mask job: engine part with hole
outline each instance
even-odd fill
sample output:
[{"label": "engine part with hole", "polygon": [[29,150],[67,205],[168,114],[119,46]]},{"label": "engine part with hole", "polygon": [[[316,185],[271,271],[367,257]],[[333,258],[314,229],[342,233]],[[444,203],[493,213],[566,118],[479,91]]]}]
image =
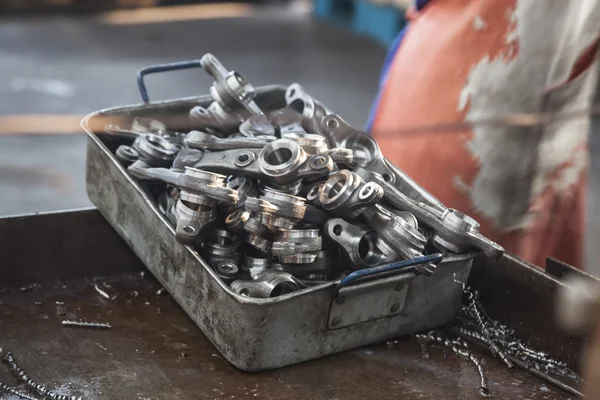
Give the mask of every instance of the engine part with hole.
[{"label": "engine part with hole", "polygon": [[[427,240],[423,234],[418,230],[418,226],[413,226],[417,221],[409,214],[404,218],[392,213],[380,205],[376,205],[371,207],[366,208],[362,216],[378,235],[377,247],[387,254],[388,260],[393,254],[388,250],[390,249],[400,257],[397,259],[409,259],[423,255],[424,248]],[[436,264],[420,265],[416,267],[417,271],[427,276],[432,275],[436,268]]]},{"label": "engine part with hole", "polygon": [[319,251],[322,249],[322,238],[321,238],[319,229],[300,229],[296,230],[282,230],[275,233],[272,247],[272,251],[273,256],[289,256],[303,253],[307,253]]},{"label": "engine part with hole", "polygon": [[462,253],[472,250],[479,250],[484,252],[487,256],[496,258],[501,257],[504,252],[504,248],[479,233],[479,224],[474,220],[456,210],[431,206],[427,203],[417,202],[400,191],[378,174],[363,168],[356,168],[355,172],[365,180],[378,183],[384,190],[383,201],[399,210],[409,212],[414,215],[421,224],[430,228],[433,232],[433,243],[438,249],[455,253]]},{"label": "engine part with hole", "polygon": [[254,101],[255,93],[253,86],[240,74],[234,71],[229,71],[211,54],[206,54],[201,58],[200,63],[204,70],[215,79],[210,89],[210,94],[214,101],[206,108],[196,106],[189,112],[190,119],[202,128],[210,128],[225,133],[234,133],[245,119],[253,115],[259,115],[263,113]]},{"label": "engine part with hole", "polygon": [[326,176],[334,169],[332,158],[325,154],[318,154],[308,155],[299,144],[292,140],[286,139],[280,139],[270,143],[261,150],[259,155],[258,164],[260,171],[264,176],[260,178],[264,183],[271,184],[284,185],[299,181],[306,179],[316,179]]},{"label": "engine part with hole", "polygon": [[229,284],[238,279],[242,278],[242,271],[235,262],[226,261],[217,264],[214,268],[217,275],[227,284]]},{"label": "engine part with hole", "polygon": [[181,198],[176,203],[173,213],[176,223],[176,237],[179,242],[190,246],[197,245],[203,231],[214,223],[218,215],[216,208],[207,208],[201,205],[187,202]]},{"label": "engine part with hole", "polygon": [[261,257],[247,254],[243,255],[242,269],[246,276],[250,279],[254,279],[263,271],[267,269],[271,268],[272,264],[270,254],[266,253],[262,253]]},{"label": "engine part with hole", "polygon": [[335,218],[326,222],[323,228],[323,233],[338,245],[341,251],[352,263],[351,268],[356,269],[368,268],[376,266],[385,261],[387,256],[378,248],[376,244],[378,239],[377,233],[369,227],[363,227],[354,225],[347,222],[340,218]]},{"label": "engine part with hole", "polygon": [[140,158],[139,154],[132,146],[121,145],[116,149],[115,155],[118,161],[125,167],[127,167],[132,164]]},{"label": "engine part with hole", "polygon": [[246,280],[237,280],[231,283],[231,289],[239,295],[247,297],[262,298],[270,298],[275,297],[296,291],[300,289],[300,285],[292,275],[282,271],[276,271],[268,269],[257,275],[255,279],[250,281]]},{"label": "engine part with hole", "polygon": [[250,148],[261,149],[269,143],[277,139],[275,136],[244,137],[242,138],[221,138],[204,132],[196,131],[190,131],[184,140],[188,147],[196,149],[214,151],[215,151],[245,148],[250,149]]},{"label": "engine part with hole", "polygon": [[[271,142],[260,151],[256,149],[239,149],[210,152],[206,152],[200,157],[196,154],[188,160],[198,159],[194,164],[188,162],[185,166],[227,175],[242,176],[247,178],[260,180],[263,184],[280,186],[285,185],[295,185],[305,179],[316,179],[327,176],[334,168],[332,158],[325,154],[307,155],[297,143],[287,139],[280,139]],[[182,165],[178,161],[178,166]]]},{"label": "engine part with hole", "polygon": [[136,150],[139,155],[139,159],[143,160],[147,164],[153,167],[170,167],[180,149],[164,138],[156,134],[148,133],[146,134],[140,134],[135,140],[132,147]]},{"label": "engine part with hole", "polygon": [[364,183],[360,176],[348,170],[341,170],[331,175],[327,181],[319,188],[319,201],[323,208],[337,216],[348,218],[355,218],[362,213],[365,207],[378,203],[383,197],[383,188],[375,182]]},{"label": "engine part with hole", "polygon": [[228,71],[213,54],[207,53],[201,58],[200,63],[204,70],[216,80],[210,88],[210,93],[215,102],[219,104],[222,108],[234,110],[238,112],[245,118],[255,115],[259,115],[263,113],[254,101],[255,91],[252,85],[240,74],[234,71]]},{"label": "engine part with hole", "polygon": [[316,119],[320,119],[324,116],[331,113],[327,108],[310,96],[302,86],[297,83],[292,83],[287,89],[285,95],[285,99],[288,106],[301,114],[303,118],[303,124],[307,129],[312,128],[312,124]]},{"label": "engine part with hole", "polygon": [[[238,200],[238,192],[225,187],[225,176],[206,171],[200,170],[194,168],[186,167],[184,172],[180,172],[176,170],[163,168],[151,168],[140,159],[128,167],[130,174],[138,179],[153,180],[158,180],[179,188],[189,194],[206,198],[229,205],[236,204]],[[197,198],[196,201],[202,201]]]},{"label": "engine part with hole", "polygon": [[377,143],[371,136],[352,127],[337,115],[331,114],[322,118],[322,126],[335,140],[339,147],[352,150],[354,157],[353,161],[356,166],[366,168],[382,175],[387,182],[394,183],[396,176],[387,163]]}]

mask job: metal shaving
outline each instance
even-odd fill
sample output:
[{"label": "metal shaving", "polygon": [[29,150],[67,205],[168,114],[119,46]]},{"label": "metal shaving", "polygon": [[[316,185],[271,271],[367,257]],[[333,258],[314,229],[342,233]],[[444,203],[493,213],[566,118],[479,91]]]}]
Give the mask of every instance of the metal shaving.
[{"label": "metal shaving", "polygon": [[[25,383],[28,387],[36,392],[44,398],[55,400],[81,400],[81,397],[62,395],[51,391],[43,385],[33,381],[17,363],[10,351],[4,356],[3,361],[8,365],[10,369],[17,378]],[[23,397],[22,393],[19,394],[12,392],[18,396]],[[32,398],[27,395],[26,399]]]},{"label": "metal shaving", "polygon": [[75,327],[90,328],[103,329],[107,329],[112,328],[111,324],[107,323],[99,322],[74,321],[69,320],[63,320],[61,322],[63,326]]},{"label": "metal shaving", "polygon": [[492,351],[492,346],[501,350],[500,352],[496,351],[497,355],[501,357],[508,354],[522,361],[531,367],[543,372],[580,381],[580,377],[568,367],[566,363],[552,358],[546,353],[534,349],[526,345],[518,338],[513,330],[502,324],[490,318],[481,305],[478,292],[471,293],[467,288],[465,292],[470,298],[469,305],[463,305],[453,326],[461,335],[473,338],[487,344]]},{"label": "metal shaving", "polygon": [[96,283],[94,286],[94,287],[97,292],[104,298],[110,300],[115,300],[117,296],[116,295],[112,296],[111,296],[106,292],[100,288],[99,287]]},{"label": "metal shaving", "polygon": [[482,361],[476,358],[468,348],[468,344],[460,338],[450,340],[444,332],[432,330],[427,334],[416,334],[415,336],[420,342],[423,357],[429,359],[429,354],[425,345],[429,342],[434,342],[439,344],[444,351],[444,359],[447,359],[447,350],[451,350],[456,354],[471,361],[476,367],[480,377],[480,385],[478,389],[478,393],[481,397],[488,398],[492,395],[487,385],[487,380],[484,371]]}]

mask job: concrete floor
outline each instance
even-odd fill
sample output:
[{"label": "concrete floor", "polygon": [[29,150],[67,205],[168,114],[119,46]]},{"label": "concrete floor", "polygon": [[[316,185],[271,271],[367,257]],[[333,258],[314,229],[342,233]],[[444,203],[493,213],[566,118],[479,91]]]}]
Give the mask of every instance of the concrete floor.
[{"label": "concrete floor", "polygon": [[[266,13],[259,18],[245,18],[137,25],[104,25],[89,18],[59,17],[41,19],[3,20],[0,24],[0,99],[0,114],[60,113],[83,114],[106,107],[139,102],[135,76],[139,68],[153,64],[195,58],[212,51],[227,67],[239,70],[255,85],[300,82],[310,92],[337,111],[352,124],[363,127],[376,87],[381,64],[386,51],[369,40],[356,37],[346,32],[320,24],[303,15]],[[43,134],[23,136],[0,135],[0,215],[80,207],[89,205],[85,190],[84,174],[85,162],[85,137],[80,134],[54,135]],[[207,93],[210,82],[208,75],[198,69],[159,76],[152,76],[147,79],[151,99],[162,99]],[[589,268],[595,272],[600,270],[592,261],[600,258],[600,250],[596,244],[600,228],[600,158],[600,136],[592,135],[592,164],[588,252]]]}]

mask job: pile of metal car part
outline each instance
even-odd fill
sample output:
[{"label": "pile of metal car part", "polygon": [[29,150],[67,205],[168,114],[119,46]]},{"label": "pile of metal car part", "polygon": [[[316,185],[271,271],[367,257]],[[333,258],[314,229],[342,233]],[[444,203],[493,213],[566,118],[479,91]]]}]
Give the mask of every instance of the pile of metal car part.
[{"label": "pile of metal car part", "polygon": [[[201,67],[215,79],[210,91],[213,101],[207,108],[195,106],[188,113],[196,129],[186,133],[172,133],[159,121],[135,120],[131,130],[137,135],[132,146],[119,146],[115,155],[132,176],[140,180],[160,182],[157,199],[161,210],[173,224],[178,241],[197,249],[213,267],[217,275],[237,293],[246,296],[267,298],[338,278],[350,270],[370,268],[394,261],[409,259],[431,253],[456,254],[474,251],[497,257],[503,255],[503,248],[479,234],[479,223],[456,210],[447,208],[383,156],[376,141],[367,134],[352,127],[313,98],[298,84],[290,85],[285,94],[285,108],[261,110],[255,101],[255,90],[239,73],[227,70],[212,54],[205,54],[200,61]],[[434,274],[436,265],[418,265],[417,272],[425,275]]]}]

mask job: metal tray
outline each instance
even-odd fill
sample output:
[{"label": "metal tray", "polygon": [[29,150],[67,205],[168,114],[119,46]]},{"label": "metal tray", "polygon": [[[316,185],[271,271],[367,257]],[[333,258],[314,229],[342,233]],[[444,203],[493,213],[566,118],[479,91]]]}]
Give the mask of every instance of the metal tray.
[{"label": "metal tray", "polygon": [[[210,266],[191,248],[176,242],[174,229],[158,209],[154,200],[137,182],[131,179],[112,153],[120,143],[107,135],[93,133],[106,118],[150,117],[165,121],[172,115],[187,115],[188,110],[195,105],[207,106],[212,99],[208,96],[196,97],[107,109],[91,114],[81,123],[88,134],[87,161],[87,191],[91,201],[226,359],[235,366],[246,371],[268,370],[340,352],[376,342],[428,329],[446,323],[455,316],[461,304],[462,288],[454,280],[466,281],[473,261],[474,253],[446,258],[432,277],[417,276],[413,273],[403,273],[351,285],[335,291],[335,281],[270,299],[255,299],[237,295],[217,277]],[[257,102],[264,111],[284,106],[284,88],[277,86],[257,88]]]}]

